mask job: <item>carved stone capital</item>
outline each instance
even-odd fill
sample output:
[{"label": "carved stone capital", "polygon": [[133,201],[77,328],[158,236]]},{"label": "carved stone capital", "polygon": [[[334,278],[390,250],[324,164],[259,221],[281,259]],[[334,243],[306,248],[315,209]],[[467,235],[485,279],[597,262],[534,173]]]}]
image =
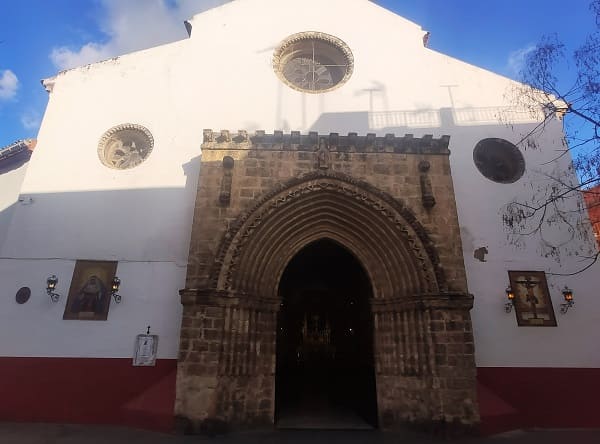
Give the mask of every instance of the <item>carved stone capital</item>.
[{"label": "carved stone capital", "polygon": [[444,293],[421,294],[382,300],[374,299],[371,303],[375,312],[382,311],[388,311],[392,306],[395,311],[436,309],[449,310],[463,310],[468,311],[472,309],[474,298],[472,294],[459,292],[442,292]]},{"label": "carved stone capital", "polygon": [[279,310],[280,302],[278,299],[266,298],[257,297],[246,293],[232,290],[219,290],[207,288],[201,289],[186,289],[179,290],[181,298],[181,302],[184,307],[202,306],[223,307],[240,307],[272,312]]}]

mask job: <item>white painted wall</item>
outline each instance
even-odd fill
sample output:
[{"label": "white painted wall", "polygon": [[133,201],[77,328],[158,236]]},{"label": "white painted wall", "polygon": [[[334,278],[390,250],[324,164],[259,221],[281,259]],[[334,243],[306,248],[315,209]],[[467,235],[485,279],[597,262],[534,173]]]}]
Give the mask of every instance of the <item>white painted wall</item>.
[{"label": "white painted wall", "polygon": [[[510,105],[503,96],[511,84],[507,79],[424,48],[421,28],[365,0],[238,0],[192,18],[192,38],[58,74],[33,156],[20,195],[34,198],[33,205],[16,207],[1,255],[0,336],[18,338],[0,343],[0,356],[77,356],[130,357],[134,336],[149,325],[161,336],[159,354],[166,358],[176,358],[180,312],[177,290],[183,288],[198,171],[202,128],[264,130],[377,133],[451,135],[451,159],[470,290],[477,298],[473,313],[478,366],[599,366],[600,356],[592,332],[597,331],[600,303],[594,299],[593,270],[573,278],[549,278],[557,313],[561,287],[566,284],[573,288],[578,306],[560,319],[558,328],[517,328],[514,316],[502,312],[508,269],[571,270],[573,263],[541,259],[533,242],[520,251],[507,243],[498,210],[515,196],[526,192],[531,170],[554,154],[553,148],[562,134],[558,122],[545,134],[542,151],[525,151],[528,173],[514,185],[499,185],[480,176],[471,159],[475,143],[486,137],[500,137],[516,143],[533,123],[521,123],[513,128],[499,124],[493,113]],[[272,54],[277,45],[290,34],[309,30],[323,31],[341,38],[352,50],[355,60],[354,74],[342,88],[323,94],[302,94],[282,84],[272,70]],[[75,259],[118,259],[124,301],[120,306],[112,305],[107,323],[61,320]],[[97,156],[98,140],[107,129],[122,123],[138,123],[151,130],[156,144],[150,157],[137,168],[120,172],[103,167]],[[59,304],[50,304],[42,288],[49,273],[58,275],[63,296]],[[20,307],[14,301],[14,293],[22,284],[32,286],[33,300]],[[473,249],[486,245],[490,252],[486,263],[474,260]],[[448,89],[442,85],[452,85],[453,111]]]},{"label": "white painted wall", "polygon": [[[88,321],[62,320],[71,278],[75,263],[67,260],[0,260],[3,277],[1,325],[2,337],[6,339],[1,342],[2,356],[77,357],[103,357],[124,358],[133,356],[135,335],[146,332],[147,326],[151,326],[151,333],[159,335],[159,358],[176,358],[181,312],[177,290],[185,277],[185,268],[169,263],[118,262],[117,274],[123,280],[119,294],[123,296],[120,305],[111,301],[108,321]],[[51,274],[56,274],[59,279],[56,292],[61,295],[58,303],[52,303],[45,290],[46,278]],[[19,287],[30,286],[32,294],[27,304],[20,305],[15,302],[14,296]]]},{"label": "white painted wall", "polygon": [[15,206],[18,204],[19,193],[24,179],[28,164],[27,162],[15,169],[8,169],[4,172],[0,172],[0,247],[3,245],[8,229],[10,225]]}]

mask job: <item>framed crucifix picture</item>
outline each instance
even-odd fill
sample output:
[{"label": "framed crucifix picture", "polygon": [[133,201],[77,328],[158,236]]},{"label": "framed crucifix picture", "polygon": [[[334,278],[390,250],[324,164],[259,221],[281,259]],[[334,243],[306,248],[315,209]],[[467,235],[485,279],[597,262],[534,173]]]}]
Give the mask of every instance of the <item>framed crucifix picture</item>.
[{"label": "framed crucifix picture", "polygon": [[107,320],[111,296],[111,287],[112,281],[115,276],[117,265],[117,261],[101,261],[77,260],[74,270],[68,297],[63,318],[65,320]]},{"label": "framed crucifix picture", "polygon": [[518,326],[557,326],[556,320],[547,284],[545,273],[542,271],[508,271],[511,288],[514,294],[514,305]]}]

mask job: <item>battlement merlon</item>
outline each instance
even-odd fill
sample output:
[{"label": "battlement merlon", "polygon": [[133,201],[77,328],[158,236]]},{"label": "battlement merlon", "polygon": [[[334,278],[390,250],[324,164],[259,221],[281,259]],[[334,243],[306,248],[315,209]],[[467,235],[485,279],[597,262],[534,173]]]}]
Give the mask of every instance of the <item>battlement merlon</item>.
[{"label": "battlement merlon", "polygon": [[244,130],[239,130],[236,134],[227,130],[215,131],[206,128],[203,132],[203,140],[202,149],[215,150],[229,149],[249,150],[254,149],[294,151],[316,151],[324,144],[331,152],[381,152],[405,154],[449,154],[448,146],[450,139],[450,135],[444,135],[439,138],[435,138],[431,135],[425,135],[420,138],[415,138],[411,133],[398,138],[394,133],[381,136],[371,133],[361,136],[352,132],[345,136],[334,133],[323,135],[313,132],[302,134],[298,131],[285,134],[281,131],[275,131],[271,134],[267,134],[262,130],[256,130],[253,136]]}]

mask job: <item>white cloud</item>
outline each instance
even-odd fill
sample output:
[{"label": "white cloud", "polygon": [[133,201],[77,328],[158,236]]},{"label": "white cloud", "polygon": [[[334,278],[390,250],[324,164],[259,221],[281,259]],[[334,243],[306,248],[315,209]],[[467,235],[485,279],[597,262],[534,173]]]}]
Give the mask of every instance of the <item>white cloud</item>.
[{"label": "white cloud", "polygon": [[536,46],[532,44],[529,44],[525,46],[514,51],[510,52],[507,62],[507,71],[511,77],[518,77],[522,70],[524,66],[527,57],[531,52],[535,50]]},{"label": "white cloud", "polygon": [[113,55],[107,46],[91,42],[76,50],[72,50],[67,47],[63,47],[53,48],[50,57],[55,66],[61,70],[84,65],[111,57]]},{"label": "white cloud", "polygon": [[41,123],[41,119],[39,113],[35,111],[25,111],[21,116],[21,123],[24,128],[29,131],[38,129]]},{"label": "white cloud", "polygon": [[49,56],[58,69],[62,70],[91,63],[134,51],[151,47],[187,37],[183,22],[194,14],[227,2],[227,0],[100,0],[105,12],[99,19],[100,30],[106,35],[106,41],[89,42],[80,47],[76,48],[65,46],[54,48]]},{"label": "white cloud", "polygon": [[13,98],[16,94],[19,85],[19,81],[16,75],[10,70],[0,71],[0,100],[8,100]]}]

